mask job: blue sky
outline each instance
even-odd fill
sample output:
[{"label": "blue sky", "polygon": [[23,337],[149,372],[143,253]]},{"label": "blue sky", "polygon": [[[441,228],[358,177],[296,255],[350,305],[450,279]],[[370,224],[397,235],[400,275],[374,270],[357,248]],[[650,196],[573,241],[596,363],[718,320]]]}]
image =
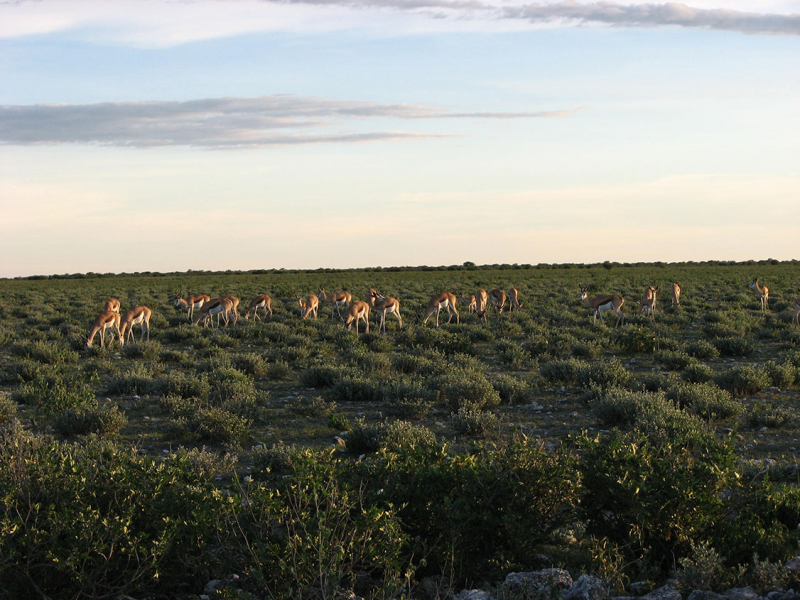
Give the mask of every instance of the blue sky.
[{"label": "blue sky", "polygon": [[508,263],[800,258],[800,42],[800,1],[698,0],[690,5],[643,3],[406,2],[221,0],[124,2],[24,1],[0,4],[0,200],[5,218],[0,223],[0,276],[96,271],[346,267],[405,264]]}]

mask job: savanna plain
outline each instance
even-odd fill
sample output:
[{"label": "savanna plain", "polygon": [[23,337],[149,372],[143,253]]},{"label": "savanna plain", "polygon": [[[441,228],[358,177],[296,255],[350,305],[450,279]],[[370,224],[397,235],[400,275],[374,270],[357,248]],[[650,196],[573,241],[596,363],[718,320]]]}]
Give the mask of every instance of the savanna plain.
[{"label": "savanna plain", "polygon": [[[505,600],[527,597],[501,583],[509,572],[557,567],[602,578],[617,595],[630,595],[633,581],[654,587],[673,577],[682,592],[750,586],[761,592],[796,586],[798,576],[784,565],[797,554],[800,537],[800,439],[796,411],[800,381],[800,328],[793,321],[800,289],[800,262],[763,261],[746,263],[453,266],[433,268],[63,276],[2,281],[0,299],[0,598],[197,597],[211,579],[237,582],[214,592],[220,598],[430,597],[432,580],[441,594],[478,586]],[[347,328],[336,309],[321,301],[318,317],[301,318],[299,302],[323,289],[365,301],[370,288],[399,301],[403,324],[389,314],[382,334],[373,310],[369,333]],[[89,329],[110,298],[120,299],[122,312],[142,304],[152,309],[148,342],[134,324],[136,338],[120,347],[116,334],[87,347]],[[220,326],[193,325],[174,299],[200,293],[241,298],[238,321]],[[513,288],[519,291],[520,310],[490,306],[483,321],[462,299],[482,290]],[[625,323],[616,328],[614,312],[594,321],[579,294],[624,296]],[[429,299],[444,290],[455,294],[461,323],[442,314],[422,322]],[[271,295],[273,314],[244,317],[248,301],[261,294]],[[655,314],[638,310],[646,286],[658,289]],[[767,311],[750,285],[756,278],[771,289]],[[670,299],[674,281],[682,287],[679,306]]]}]

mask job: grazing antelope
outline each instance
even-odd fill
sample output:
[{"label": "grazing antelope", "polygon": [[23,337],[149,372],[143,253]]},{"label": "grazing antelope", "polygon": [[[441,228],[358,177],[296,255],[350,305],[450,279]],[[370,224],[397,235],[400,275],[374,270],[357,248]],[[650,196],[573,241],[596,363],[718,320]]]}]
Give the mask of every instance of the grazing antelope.
[{"label": "grazing antelope", "polygon": [[749,288],[754,289],[758,292],[761,302],[762,312],[768,311],[769,292],[769,288],[766,286],[759,285],[757,277],[749,287]]},{"label": "grazing antelope", "polygon": [[454,313],[457,320],[457,324],[460,324],[460,317],[456,307],[457,300],[455,295],[449,292],[441,292],[431,298],[428,304],[423,322],[423,327],[427,322],[428,318],[436,311],[436,327],[439,328],[439,314],[442,308],[446,308],[449,316],[447,324],[450,323]]},{"label": "grazing antelope", "polygon": [[230,300],[232,304],[229,310],[229,317],[231,312],[232,314],[235,326],[238,322],[239,315],[238,308],[241,300],[237,297],[232,295],[227,295],[222,298]]},{"label": "grazing antelope", "polygon": [[112,311],[120,314],[120,309],[121,305],[119,300],[115,298],[110,298],[107,302],[105,306],[105,311]]},{"label": "grazing antelope", "polygon": [[467,305],[468,311],[470,314],[477,311],[477,301],[476,296],[477,295],[473,294],[468,297],[463,293],[460,297],[461,302]]},{"label": "grazing antelope", "polygon": [[[105,330],[111,328],[116,328],[118,335],[120,334],[120,316],[118,312],[107,310],[97,316],[87,339],[87,347],[91,348],[95,337],[98,331],[100,332],[101,342],[101,347],[104,347],[104,342]],[[109,343],[110,344],[113,340],[113,332]]]},{"label": "grazing antelope", "polygon": [[333,318],[333,308],[335,307],[340,319],[342,319],[339,307],[343,306],[348,309],[353,296],[348,292],[342,292],[327,294],[326,293],[323,288],[320,288],[318,298],[326,302],[326,303],[332,307],[331,318]]},{"label": "grazing antelope", "polygon": [[140,341],[146,331],[147,341],[149,341],[151,310],[145,306],[136,306],[122,315],[120,329],[120,345],[127,343],[126,330],[129,338],[133,338],[134,344],[136,341],[133,332],[133,325],[138,324],[141,326],[141,330]]},{"label": "grazing antelope", "polygon": [[488,304],[488,293],[483,289],[479,289],[476,293],[476,300],[477,304],[476,308],[476,312],[480,313],[486,311]]},{"label": "grazing antelope", "polygon": [[672,304],[675,305],[680,306],[681,285],[674,283],[672,285]]},{"label": "grazing antelope", "polygon": [[213,315],[217,315],[217,326],[220,327],[220,319],[224,319],[226,328],[230,320],[230,312],[233,306],[233,302],[228,297],[223,297],[210,300],[204,303],[197,316],[193,318],[192,322],[195,326],[202,320],[206,328],[210,322],[213,327]]},{"label": "grazing antelope", "polygon": [[617,320],[615,324],[615,330],[620,324],[624,324],[624,315],[622,312],[622,307],[625,299],[618,295],[608,295],[600,296],[590,299],[588,296],[588,291],[584,288],[580,288],[580,295],[581,299],[584,303],[593,313],[595,324],[599,314],[602,321],[602,313],[608,311],[614,311],[617,315]]},{"label": "grazing antelope", "polygon": [[262,294],[251,300],[249,307],[244,316],[247,320],[252,312],[255,320],[259,320],[258,311],[259,308],[264,308],[265,319],[268,311],[270,318],[274,315],[271,308],[271,297],[266,294]]},{"label": "grazing antelope", "polygon": [[384,334],[386,334],[386,329],[385,322],[387,313],[395,315],[399,322],[401,329],[403,324],[400,312],[400,306],[399,301],[392,297],[383,297],[374,289],[370,289],[368,293],[368,301],[375,312],[380,314],[379,334],[382,328]]},{"label": "grazing antelope", "polygon": [[489,305],[498,305],[498,314],[502,312],[506,302],[507,298],[506,293],[501,289],[498,288],[493,290],[489,293]]},{"label": "grazing antelope", "polygon": [[318,309],[319,305],[319,301],[318,297],[314,295],[310,295],[306,301],[302,299],[298,300],[301,311],[301,318],[306,319],[309,315],[313,314],[314,319],[318,318],[317,317]]},{"label": "grazing antelope", "polygon": [[356,330],[358,334],[358,322],[363,319],[366,324],[366,332],[369,333],[369,319],[370,305],[363,301],[355,301],[348,307],[347,318],[345,323],[350,330],[355,320]]},{"label": "grazing antelope", "polygon": [[653,320],[655,320],[655,313],[658,289],[653,286],[648,286],[644,291],[643,299],[640,302],[640,312],[650,313]]},{"label": "grazing antelope", "polygon": [[177,294],[173,297],[175,308],[183,308],[187,310],[187,319],[191,322],[193,318],[193,313],[194,309],[200,310],[206,302],[211,300],[210,296],[203,294],[190,295],[187,299],[183,299]]},{"label": "grazing antelope", "polygon": [[793,312],[794,310],[793,319],[793,324],[800,327],[800,298],[797,298],[794,303]]},{"label": "grazing antelope", "polygon": [[509,304],[509,312],[511,312],[516,309],[516,310],[520,310],[522,305],[519,302],[518,291],[515,287],[511,287],[508,292]]}]

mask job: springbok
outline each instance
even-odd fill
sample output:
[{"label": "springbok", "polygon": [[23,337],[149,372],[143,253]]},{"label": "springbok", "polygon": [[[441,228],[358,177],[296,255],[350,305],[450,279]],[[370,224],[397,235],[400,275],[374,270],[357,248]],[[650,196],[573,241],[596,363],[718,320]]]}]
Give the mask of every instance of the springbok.
[{"label": "springbok", "polygon": [[681,285],[674,283],[672,285],[672,304],[675,305],[680,306]]},{"label": "springbok", "polygon": [[325,302],[332,307],[331,318],[333,318],[333,308],[336,308],[337,313],[341,319],[340,307],[349,308],[353,295],[348,292],[342,292],[327,294],[323,288],[321,288],[317,297]]},{"label": "springbok", "polygon": [[769,288],[766,286],[759,285],[757,277],[749,287],[749,288],[754,289],[758,292],[759,296],[761,302],[762,312],[767,312],[769,307],[768,308],[769,294]]},{"label": "springbok", "polygon": [[203,294],[190,295],[187,299],[180,298],[179,294],[175,294],[173,299],[175,308],[182,308],[187,310],[187,319],[191,322],[193,318],[193,313],[194,309],[200,310],[206,302],[211,300],[210,296]]},{"label": "springbok", "polygon": [[640,312],[648,313],[649,312],[652,319],[655,320],[655,314],[658,289],[652,285],[645,288],[643,297],[640,303]]},{"label": "springbok", "polygon": [[[99,330],[100,333],[101,341],[101,347],[104,347],[104,342],[105,330],[111,328],[116,328],[118,335],[120,334],[120,317],[119,313],[111,310],[107,310],[97,316],[87,339],[87,347],[91,348],[95,337]],[[113,333],[109,343],[109,346],[113,340]]]},{"label": "springbok", "polygon": [[624,303],[624,298],[619,295],[606,295],[600,296],[590,299],[588,296],[588,291],[584,288],[580,288],[580,296],[585,305],[593,312],[595,324],[599,314],[602,321],[602,313],[608,311],[614,311],[617,315],[617,320],[615,324],[615,330],[619,325],[624,324],[624,315],[622,311],[622,307]]},{"label": "springbok", "polygon": [[274,315],[271,308],[271,297],[266,294],[262,294],[251,300],[247,311],[243,318],[248,319],[250,314],[254,313],[254,320],[259,320],[258,311],[259,307],[264,309],[264,318],[266,318],[268,311],[270,318]]},{"label": "springbok", "polygon": [[230,320],[230,313],[234,303],[227,297],[222,297],[209,300],[210,301],[204,303],[197,316],[193,318],[192,322],[195,326],[202,320],[207,328],[209,321],[213,327],[213,315],[217,315],[217,327],[220,327],[220,319],[224,319],[226,328],[229,324]]},{"label": "springbok", "polygon": [[498,288],[493,290],[489,293],[489,305],[498,305],[498,314],[502,312],[506,302],[507,298],[506,293],[501,289]]},{"label": "springbok", "polygon": [[107,311],[112,311],[118,313],[120,313],[121,304],[119,300],[115,298],[111,298],[106,302],[104,310]]},{"label": "springbok", "polygon": [[518,291],[515,287],[511,287],[508,292],[509,304],[509,312],[511,312],[516,309],[516,310],[520,310],[522,306],[519,302]]},{"label": "springbok", "polygon": [[[137,324],[141,326],[140,341],[146,332],[147,341],[149,341],[151,311],[148,307],[139,305],[127,311],[121,316],[120,335],[120,345],[127,342],[127,338],[132,338],[135,344],[135,336],[133,332],[133,325]],[[126,330],[128,335],[126,336]]]},{"label": "springbok", "polygon": [[457,320],[457,324],[460,324],[460,317],[456,307],[457,300],[455,295],[449,292],[441,292],[431,298],[428,304],[423,322],[423,327],[427,322],[428,318],[436,311],[436,327],[439,328],[439,314],[442,308],[446,308],[449,316],[447,323],[451,322],[454,313]]},{"label": "springbok", "polygon": [[314,319],[318,318],[317,317],[319,305],[319,301],[318,297],[314,295],[310,295],[306,300],[300,299],[298,302],[300,307],[301,317],[302,319],[306,319],[309,315],[313,314]]},{"label": "springbok", "polygon": [[358,327],[359,321],[363,319],[366,324],[366,332],[369,333],[369,319],[370,305],[363,301],[355,301],[348,308],[347,317],[345,323],[350,330],[354,321],[355,323],[357,333],[359,332]]},{"label": "springbok", "polygon": [[400,312],[400,306],[399,301],[392,297],[383,297],[374,289],[370,289],[368,293],[368,302],[376,313],[380,314],[379,334],[383,329],[383,333],[386,334],[386,329],[385,322],[387,314],[394,314],[399,321],[399,325],[402,329],[403,324]]}]

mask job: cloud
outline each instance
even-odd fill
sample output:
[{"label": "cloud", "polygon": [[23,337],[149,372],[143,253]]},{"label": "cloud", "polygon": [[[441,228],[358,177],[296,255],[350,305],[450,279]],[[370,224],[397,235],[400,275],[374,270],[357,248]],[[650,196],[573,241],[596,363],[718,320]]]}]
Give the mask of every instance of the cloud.
[{"label": "cloud", "polygon": [[287,95],[274,95],[254,98],[229,98],[203,99],[180,102],[124,102],[81,105],[60,105],[0,106],[0,145],[64,144],[93,144],[128,147],[148,147],[181,146],[222,149],[305,144],[375,142],[452,136],[393,130],[367,132],[329,131],[345,122],[358,124],[367,119],[393,119],[405,120],[463,118],[488,119],[569,117],[578,109],[532,112],[492,112],[458,113],[427,106],[408,104],[386,104],[358,101],[345,101]]}]

